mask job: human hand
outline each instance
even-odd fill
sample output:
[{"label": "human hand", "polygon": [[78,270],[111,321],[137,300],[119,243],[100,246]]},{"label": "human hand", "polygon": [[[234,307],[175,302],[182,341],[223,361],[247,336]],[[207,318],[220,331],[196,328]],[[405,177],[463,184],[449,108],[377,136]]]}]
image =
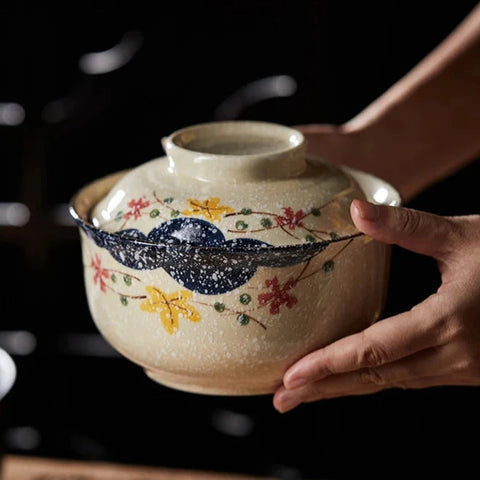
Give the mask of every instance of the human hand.
[{"label": "human hand", "polygon": [[363,140],[362,130],[355,130],[348,128],[348,124],[343,125],[323,124],[306,124],[302,125],[295,125],[294,128],[302,132],[306,141],[307,155],[311,157],[323,159],[336,164],[344,164],[351,167],[366,170],[368,165],[367,155],[363,154]]},{"label": "human hand", "polygon": [[291,410],[301,403],[342,396],[368,394],[391,388],[421,388],[448,385],[480,386],[480,215],[445,217],[401,207],[377,206],[355,199],[351,206],[351,216],[358,229],[378,241],[397,245],[417,253],[436,258],[441,277],[441,285],[437,291],[409,311],[381,320],[359,333],[348,336],[309,354],[298,361],[285,372],[282,386],[274,393],[273,406],[281,413]]},{"label": "human hand", "polygon": [[[418,152],[419,144],[413,141],[404,141],[398,133],[398,125],[383,121],[376,125],[361,122],[354,119],[341,125],[321,124],[313,124],[297,125],[293,127],[302,132],[306,140],[307,153],[309,157],[323,160],[339,165],[345,165],[374,175],[394,185],[397,190],[405,201],[410,200],[432,183],[438,180],[437,170],[430,167],[429,163],[419,160]],[[439,154],[435,151],[431,154]]]}]

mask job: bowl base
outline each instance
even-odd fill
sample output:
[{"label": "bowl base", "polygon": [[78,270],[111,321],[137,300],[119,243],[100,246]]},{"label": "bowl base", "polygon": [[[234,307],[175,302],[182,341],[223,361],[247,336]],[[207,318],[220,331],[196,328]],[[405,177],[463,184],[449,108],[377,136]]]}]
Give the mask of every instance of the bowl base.
[{"label": "bowl base", "polygon": [[237,381],[223,381],[216,378],[195,377],[167,372],[162,372],[144,369],[147,376],[154,381],[167,387],[185,392],[208,395],[237,396],[272,395],[279,385],[266,384],[244,383]]}]

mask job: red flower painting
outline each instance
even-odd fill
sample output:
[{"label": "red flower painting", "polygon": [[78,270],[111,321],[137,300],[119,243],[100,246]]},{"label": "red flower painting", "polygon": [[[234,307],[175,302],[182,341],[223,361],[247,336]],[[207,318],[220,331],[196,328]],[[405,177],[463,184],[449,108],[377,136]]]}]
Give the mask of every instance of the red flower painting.
[{"label": "red flower painting", "polygon": [[276,276],[271,279],[266,280],[265,285],[271,290],[258,295],[258,301],[261,306],[270,305],[270,314],[278,314],[281,305],[285,305],[289,308],[292,308],[297,302],[297,298],[289,292],[296,284],[297,280],[293,278],[288,279],[284,284],[280,284]]},{"label": "red flower painting", "polygon": [[295,212],[291,207],[285,207],[282,209],[285,215],[281,216],[276,216],[275,220],[277,224],[281,227],[287,226],[291,231],[298,227],[302,227],[303,225],[301,221],[305,216],[304,210],[299,210]]},{"label": "red flower painting", "polygon": [[133,217],[134,221],[142,216],[142,210],[150,205],[150,201],[146,200],[144,195],[141,198],[135,199],[130,200],[127,205],[129,209],[124,215],[124,219],[127,220]]},{"label": "red flower painting", "polygon": [[98,283],[102,292],[106,292],[106,286],[105,279],[109,279],[109,274],[107,269],[102,268],[100,255],[96,254],[92,259],[90,265],[94,270],[94,275],[93,279],[94,281],[94,285]]}]

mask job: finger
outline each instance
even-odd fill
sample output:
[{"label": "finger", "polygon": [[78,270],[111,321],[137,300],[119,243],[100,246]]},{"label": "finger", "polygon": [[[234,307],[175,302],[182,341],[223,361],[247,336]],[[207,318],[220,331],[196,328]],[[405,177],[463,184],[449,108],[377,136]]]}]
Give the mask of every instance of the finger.
[{"label": "finger", "polygon": [[471,384],[463,380],[454,378],[450,375],[427,376],[411,379],[404,382],[400,385],[388,386],[381,386],[374,384],[366,384],[353,390],[347,386],[343,390],[339,389],[327,389],[322,386],[313,385],[296,390],[288,390],[282,387],[274,394],[273,401],[274,408],[281,413],[285,413],[295,408],[303,403],[309,403],[321,400],[351,396],[356,396],[372,394],[384,390],[392,388],[413,389],[421,389],[442,386],[470,386]]},{"label": "finger", "polygon": [[295,390],[288,390],[281,386],[275,393],[273,399],[274,408],[281,413],[289,411],[304,403],[310,403],[316,401],[334,398],[356,395],[364,395],[379,392],[383,387],[372,385],[365,385],[360,389],[353,390],[347,387],[343,390],[339,389],[325,389],[315,383]]},{"label": "finger", "polygon": [[424,350],[408,357],[388,364],[330,376],[319,381],[313,382],[292,390],[282,387],[275,392],[273,402],[276,409],[282,413],[290,410],[301,404],[320,400],[346,396],[371,394],[382,390],[394,388],[412,389],[425,388],[437,386],[465,386],[480,385],[480,380],[465,374],[455,366],[455,362],[448,344],[442,347]]},{"label": "finger", "polygon": [[458,224],[448,218],[408,208],[377,205],[357,199],[352,201],[351,208],[352,219],[358,229],[375,239],[388,244],[395,244],[417,253],[431,256],[438,259],[446,255],[453,249],[458,231]]},{"label": "finger", "polygon": [[275,400],[276,406],[283,411],[286,405],[291,407],[304,402],[309,402],[326,398],[331,398],[344,395],[359,395],[366,394],[389,388],[408,388],[412,384],[426,386],[426,377],[453,375],[450,361],[442,348],[424,350],[405,358],[377,367],[369,367],[350,372],[332,375],[321,380],[307,384],[300,388],[289,390],[285,388],[279,391]]},{"label": "finger", "polygon": [[437,375],[427,375],[413,378],[402,381],[395,384],[384,385],[373,382],[369,382],[357,384],[351,382],[350,374],[344,374],[337,376],[293,390],[288,390],[284,387],[280,387],[275,393],[273,399],[273,404],[276,410],[282,413],[289,411],[303,403],[308,403],[321,400],[349,396],[356,396],[376,393],[383,390],[395,388],[410,389],[420,389],[441,386],[470,386],[474,385],[470,380],[458,377],[449,373]]},{"label": "finger", "polygon": [[418,305],[410,311],[377,322],[361,332],[345,337],[305,356],[290,367],[284,375],[284,386],[288,389],[298,388],[303,385],[320,380],[330,375],[348,372],[368,367],[376,367],[406,357],[423,350],[443,343],[446,332],[442,331],[441,322],[435,322],[437,306],[435,301],[430,300]]}]

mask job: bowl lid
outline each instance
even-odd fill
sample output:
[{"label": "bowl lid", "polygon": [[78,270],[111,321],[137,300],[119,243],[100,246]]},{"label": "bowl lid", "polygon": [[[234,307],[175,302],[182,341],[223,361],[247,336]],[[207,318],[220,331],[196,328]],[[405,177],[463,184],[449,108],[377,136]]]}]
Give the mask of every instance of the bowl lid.
[{"label": "bowl lid", "polygon": [[355,179],[344,169],[324,161],[310,159],[305,157],[305,140],[301,132],[285,126],[266,122],[248,121],[223,121],[195,125],[173,132],[164,142],[165,156],[151,160],[121,175],[114,185],[91,209],[89,221],[95,229],[147,242],[214,247],[221,247],[228,243],[242,249],[265,247],[281,247],[326,243],[359,234],[350,218],[349,207],[353,198],[365,198],[365,194]]}]

